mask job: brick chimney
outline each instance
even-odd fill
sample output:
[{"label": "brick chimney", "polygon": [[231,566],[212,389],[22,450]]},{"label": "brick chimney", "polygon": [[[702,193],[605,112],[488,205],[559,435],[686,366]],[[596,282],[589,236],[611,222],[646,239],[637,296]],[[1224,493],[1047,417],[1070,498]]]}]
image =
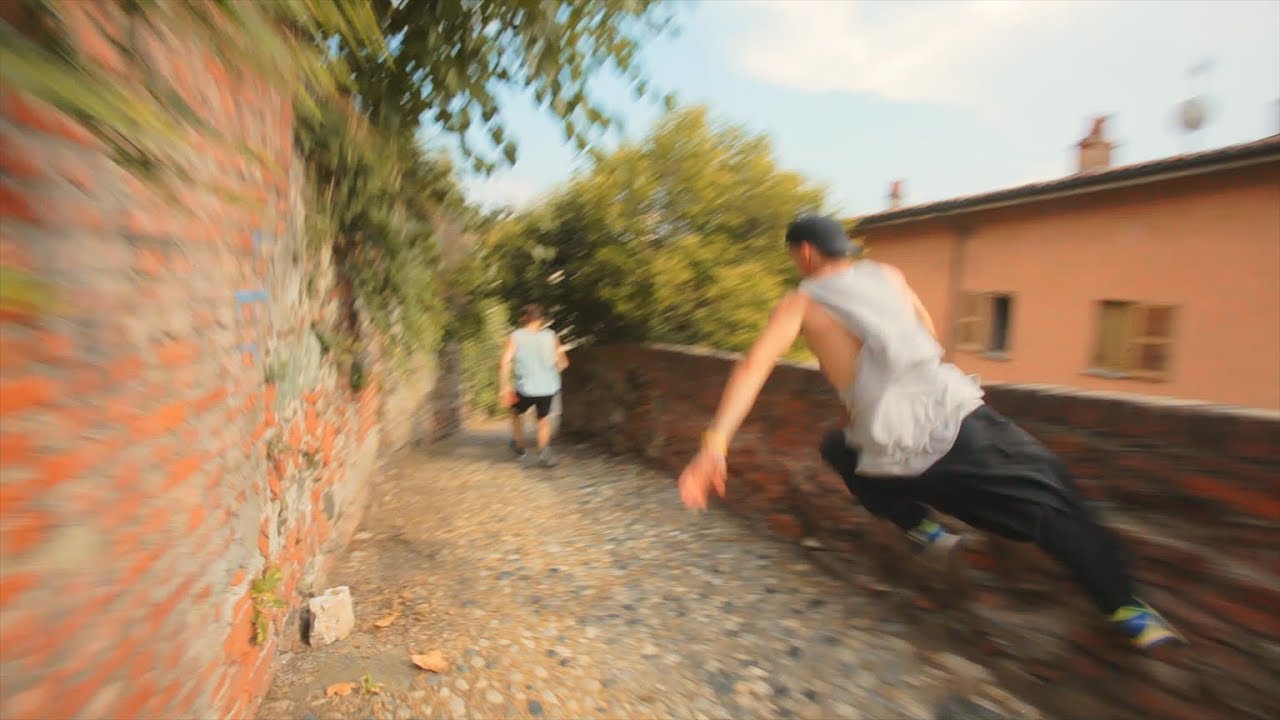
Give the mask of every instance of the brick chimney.
[{"label": "brick chimney", "polygon": [[895,180],[891,182],[887,198],[888,208],[892,210],[902,207],[904,198],[902,186],[903,180]]},{"label": "brick chimney", "polygon": [[1085,173],[1102,171],[1108,169],[1111,164],[1111,154],[1114,146],[1105,136],[1106,122],[1108,118],[1104,116],[1099,116],[1094,119],[1089,133],[1078,143],[1079,153],[1077,173]]}]

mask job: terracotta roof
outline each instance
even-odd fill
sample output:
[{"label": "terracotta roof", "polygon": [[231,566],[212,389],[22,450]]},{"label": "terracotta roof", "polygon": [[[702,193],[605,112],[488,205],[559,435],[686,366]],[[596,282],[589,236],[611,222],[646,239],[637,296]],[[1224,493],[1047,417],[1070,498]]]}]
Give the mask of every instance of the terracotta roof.
[{"label": "terracotta roof", "polygon": [[1202,152],[1172,156],[1148,162],[1116,167],[1102,171],[1079,174],[1048,181],[1027,184],[999,190],[870,214],[857,219],[855,232],[877,227],[980,210],[1017,205],[1060,197],[1095,192],[1232,168],[1280,161],[1280,135],[1273,135],[1264,139]]}]

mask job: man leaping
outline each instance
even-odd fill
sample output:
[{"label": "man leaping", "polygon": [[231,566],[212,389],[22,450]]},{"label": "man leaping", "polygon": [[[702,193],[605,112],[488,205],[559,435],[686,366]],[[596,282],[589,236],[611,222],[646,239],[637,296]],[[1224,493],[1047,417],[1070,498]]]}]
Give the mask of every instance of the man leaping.
[{"label": "man leaping", "polygon": [[1136,597],[1121,542],[1092,519],[1066,466],[1038,440],[985,404],[979,383],[942,359],[944,353],[926,309],[900,273],[887,265],[859,258],[860,249],[834,219],[812,216],[792,222],[785,235],[792,258],[804,278],[798,289],[781,300],[753,347],[733,371],[700,451],[679,477],[681,500],[692,509],[705,509],[709,489],[725,495],[727,449],[776,363],[801,334],[849,411],[850,423],[823,436],[820,453],[869,512],[897,524],[924,556],[945,561],[958,552],[959,538],[930,518],[929,506],[979,529],[1013,540],[1033,542],[1068,568],[1101,612],[1142,651],[1185,641],[1160,614]]}]

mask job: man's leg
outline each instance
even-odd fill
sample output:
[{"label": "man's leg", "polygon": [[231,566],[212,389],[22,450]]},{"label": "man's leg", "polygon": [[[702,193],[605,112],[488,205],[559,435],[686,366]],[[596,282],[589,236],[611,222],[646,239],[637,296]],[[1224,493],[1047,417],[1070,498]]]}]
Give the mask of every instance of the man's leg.
[{"label": "man's leg", "polygon": [[525,444],[523,415],[528,410],[529,406],[525,397],[517,395],[516,403],[511,407],[512,431],[512,440],[511,445],[512,449],[518,457],[523,457],[525,453]]},{"label": "man's leg", "polygon": [[552,402],[552,396],[536,398],[534,404],[537,414],[537,430],[536,434],[539,457],[543,464],[549,466],[554,465],[555,461],[550,452],[549,446],[551,438],[552,423],[549,416]]},{"label": "man's leg", "polygon": [[551,423],[549,417],[538,417],[537,424],[537,446],[540,451],[546,450],[549,446],[551,437]]},{"label": "man's leg", "polygon": [[938,492],[930,500],[934,508],[974,527],[1012,540],[1033,542],[1067,568],[1103,614],[1107,615],[1141,650],[1182,639],[1158,613],[1135,598],[1126,552],[1119,540],[1092,519],[1067,468],[1047,447],[995,411],[983,406],[967,418],[951,451],[924,475],[933,478]]},{"label": "man's leg", "polygon": [[857,474],[858,453],[848,446],[843,431],[839,429],[832,429],[823,436],[821,447],[821,456],[842,478],[850,491],[869,512],[876,516],[891,521],[905,532],[913,531],[928,517],[928,508],[900,490],[905,486],[895,484],[898,480],[866,477]]},{"label": "man's leg", "polygon": [[928,509],[925,505],[929,494],[922,478],[882,478],[862,476],[857,473],[858,456],[856,451],[849,447],[842,430],[834,429],[824,435],[821,450],[822,457],[841,477],[850,491],[871,514],[892,521],[908,536],[921,556],[956,579],[959,571],[959,536],[948,532],[929,517]]},{"label": "man's leg", "polygon": [[1042,508],[1037,545],[1071,572],[1076,582],[1084,588],[1100,611],[1110,617],[1123,607],[1137,604],[1125,549],[1118,539],[1094,520],[1083,505],[1078,505],[1069,512],[1062,512],[1052,508]]}]

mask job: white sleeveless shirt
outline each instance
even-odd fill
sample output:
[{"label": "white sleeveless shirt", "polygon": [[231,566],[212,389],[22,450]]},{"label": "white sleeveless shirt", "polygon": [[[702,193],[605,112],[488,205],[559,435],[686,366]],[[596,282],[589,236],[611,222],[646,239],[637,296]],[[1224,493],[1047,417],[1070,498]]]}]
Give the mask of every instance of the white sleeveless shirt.
[{"label": "white sleeveless shirt", "polygon": [[982,404],[983,391],[978,381],[951,364],[942,362],[943,349],[916,315],[915,308],[895,278],[880,264],[864,259],[839,272],[802,281],[800,290],[829,310],[840,323],[862,341],[857,374],[851,386],[840,390],[841,398],[848,408],[853,421],[846,431],[847,443],[858,452],[858,472],[870,476],[916,476],[924,472],[952,448],[963,419]]}]

